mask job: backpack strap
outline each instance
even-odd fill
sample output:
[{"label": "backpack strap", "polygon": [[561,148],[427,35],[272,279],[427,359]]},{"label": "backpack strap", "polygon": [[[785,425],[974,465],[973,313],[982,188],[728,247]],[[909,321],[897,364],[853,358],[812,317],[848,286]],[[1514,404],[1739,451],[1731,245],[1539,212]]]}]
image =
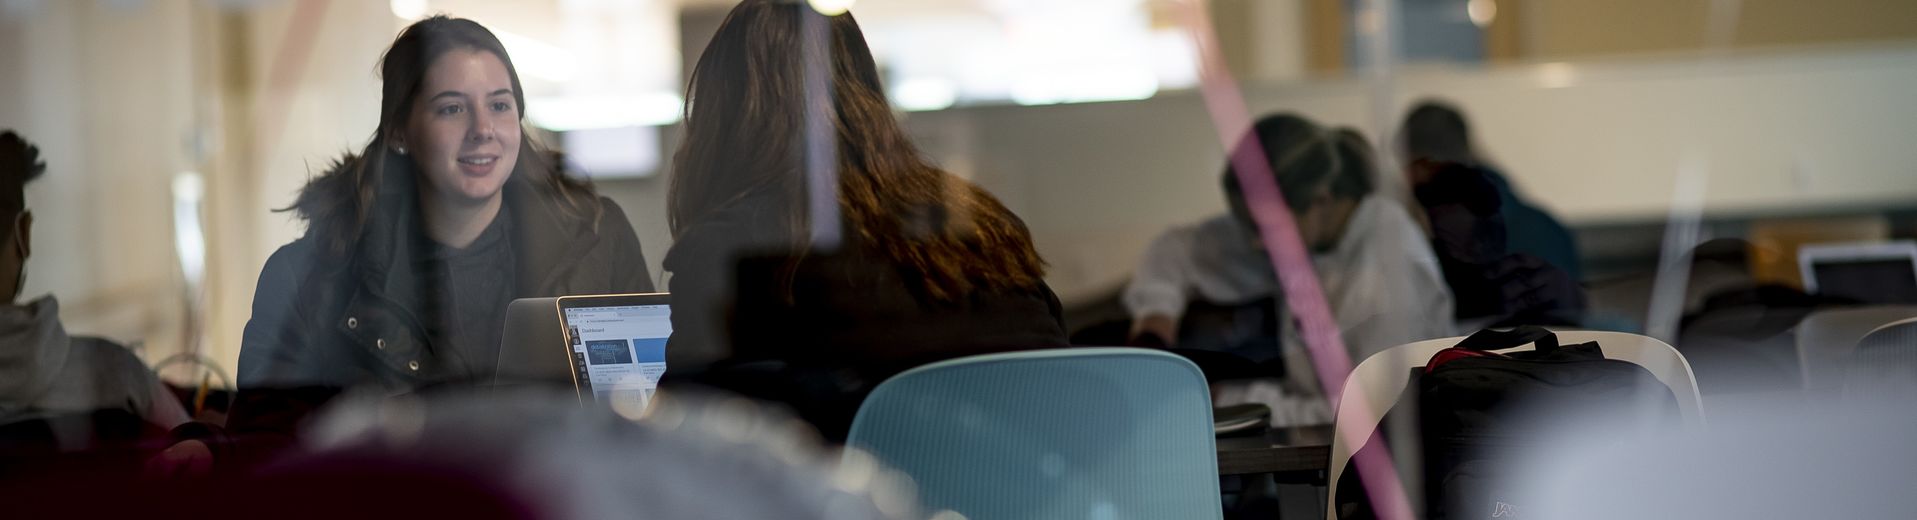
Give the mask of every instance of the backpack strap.
[{"label": "backpack strap", "polygon": [[1553,331],[1537,326],[1519,326],[1506,331],[1491,329],[1484,329],[1466,338],[1452,348],[1479,351],[1502,350],[1535,343],[1537,352],[1546,353],[1556,350],[1559,346],[1558,339]]},{"label": "backpack strap", "polygon": [[1545,355],[1559,349],[1558,339],[1552,331],[1537,326],[1520,326],[1507,331],[1485,329],[1473,334],[1454,346],[1440,351],[1432,356],[1423,369],[1426,374],[1453,360],[1470,357],[1507,357],[1502,354],[1492,351],[1513,348],[1529,344],[1535,344],[1536,351]]},{"label": "backpack strap", "polygon": [[1455,347],[1444,349],[1433,355],[1423,369],[1423,373],[1429,373],[1436,369],[1440,366],[1454,360],[1471,357],[1493,357],[1502,358],[1507,356],[1493,352],[1477,350],[1472,350]]}]

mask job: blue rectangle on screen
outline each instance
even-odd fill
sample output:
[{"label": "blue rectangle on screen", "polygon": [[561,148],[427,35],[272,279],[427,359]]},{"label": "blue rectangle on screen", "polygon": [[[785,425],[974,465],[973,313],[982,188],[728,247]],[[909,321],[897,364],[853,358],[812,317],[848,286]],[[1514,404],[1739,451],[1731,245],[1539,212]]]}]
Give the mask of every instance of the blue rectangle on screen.
[{"label": "blue rectangle on screen", "polygon": [[633,362],[633,355],[627,347],[627,342],[620,340],[595,340],[586,342],[587,359],[590,365],[628,364]]},{"label": "blue rectangle on screen", "polygon": [[632,340],[632,342],[638,363],[665,363],[665,350],[668,338],[640,338]]}]

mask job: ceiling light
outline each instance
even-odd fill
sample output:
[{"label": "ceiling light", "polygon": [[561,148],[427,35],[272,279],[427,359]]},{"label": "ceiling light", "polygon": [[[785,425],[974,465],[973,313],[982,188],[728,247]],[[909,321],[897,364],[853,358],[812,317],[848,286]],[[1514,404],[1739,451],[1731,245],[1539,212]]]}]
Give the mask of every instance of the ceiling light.
[{"label": "ceiling light", "polygon": [[1471,22],[1475,25],[1481,28],[1489,26],[1496,18],[1498,10],[1495,0],[1469,0],[1466,5],[1467,14]]}]

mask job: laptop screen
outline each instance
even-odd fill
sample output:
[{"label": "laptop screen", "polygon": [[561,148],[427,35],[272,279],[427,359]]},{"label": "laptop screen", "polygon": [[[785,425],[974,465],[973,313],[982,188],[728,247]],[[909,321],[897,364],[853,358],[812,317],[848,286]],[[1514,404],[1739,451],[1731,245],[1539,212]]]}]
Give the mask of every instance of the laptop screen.
[{"label": "laptop screen", "polygon": [[1877,304],[1917,304],[1917,268],[1909,257],[1893,258],[1879,259],[1859,259],[1849,260],[1825,259],[1816,261],[1812,267],[1818,292],[1824,295],[1854,299],[1862,303]]},{"label": "laptop screen", "polygon": [[651,399],[666,368],[665,348],[671,332],[669,305],[647,305],[565,308],[564,313],[576,379],[584,390],[589,390],[596,400],[623,410],[643,410]]}]

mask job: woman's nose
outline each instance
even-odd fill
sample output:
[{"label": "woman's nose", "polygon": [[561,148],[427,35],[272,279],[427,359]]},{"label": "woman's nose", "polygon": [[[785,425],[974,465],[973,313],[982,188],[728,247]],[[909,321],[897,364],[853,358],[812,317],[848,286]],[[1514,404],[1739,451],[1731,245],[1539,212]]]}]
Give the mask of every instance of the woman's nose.
[{"label": "woman's nose", "polygon": [[483,143],[494,139],[495,135],[495,126],[489,119],[482,117],[477,117],[471,131],[468,136],[469,140],[476,143]]}]

